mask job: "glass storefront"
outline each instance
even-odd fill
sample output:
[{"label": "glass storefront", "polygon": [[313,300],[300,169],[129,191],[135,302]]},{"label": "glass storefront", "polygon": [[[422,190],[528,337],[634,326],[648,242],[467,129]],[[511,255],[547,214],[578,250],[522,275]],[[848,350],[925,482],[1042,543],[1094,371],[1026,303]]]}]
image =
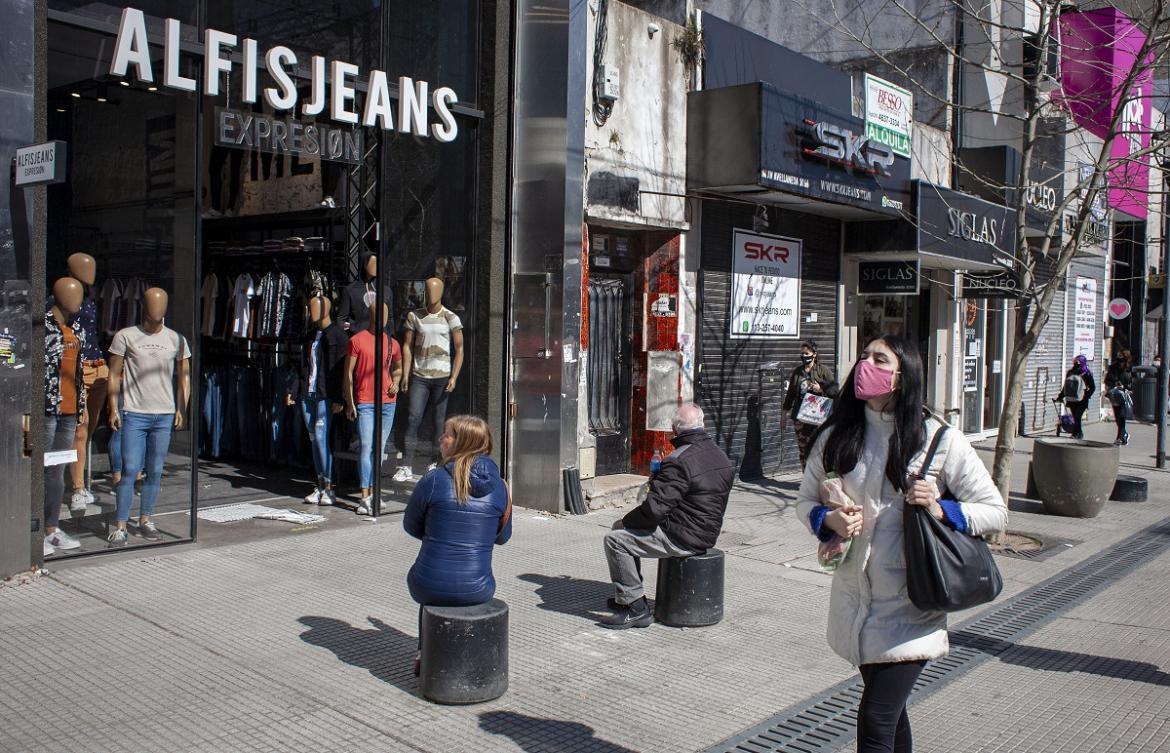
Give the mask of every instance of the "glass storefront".
[{"label": "glass storefront", "polygon": [[[294,9],[255,0],[142,1],[154,77],[109,75],[122,7],[51,0],[48,59],[48,137],[68,144],[68,181],[49,188],[47,272],[46,355],[46,524],[46,557],[191,539],[199,519],[230,519],[238,504],[297,509],[320,475],[298,396],[309,373],[310,344],[326,297],[331,318],[351,337],[364,329],[366,297],[381,278],[392,338],[404,342],[406,315],[427,305],[428,280],[441,280],[441,304],[462,325],[463,366],[445,403],[446,414],[484,409],[473,404],[483,332],[479,197],[484,176],[479,168],[479,3],[449,0],[421,10],[417,4],[368,0],[302,2]],[[329,120],[330,108],[312,117],[299,106],[279,112],[264,89],[281,89],[281,79],[267,70],[266,51],[283,44],[301,63],[287,66],[288,84],[303,104],[315,97],[313,56],[357,65],[353,108],[360,113],[369,88],[368,71],[385,70],[393,86],[400,75],[455,89],[457,135],[451,142]],[[417,427],[414,477],[430,464],[440,399],[433,394],[412,417],[407,395],[397,403],[381,473],[384,511],[406,500],[413,484],[393,481],[412,427]],[[358,423],[332,411],[325,430],[339,510],[358,501]],[[252,82],[238,48],[215,96],[207,96],[200,18],[208,27],[256,40],[260,64]],[[180,53],[165,46],[167,19],[179,20]],[[174,74],[197,82],[196,92],[163,84]],[[422,102],[423,123],[444,124],[431,102]],[[396,121],[401,112],[393,99],[389,110]]]}]

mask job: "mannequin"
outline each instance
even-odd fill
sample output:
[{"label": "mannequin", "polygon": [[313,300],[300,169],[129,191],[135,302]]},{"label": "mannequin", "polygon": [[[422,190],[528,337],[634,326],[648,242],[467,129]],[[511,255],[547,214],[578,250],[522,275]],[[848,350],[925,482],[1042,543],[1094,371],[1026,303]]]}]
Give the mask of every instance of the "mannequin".
[{"label": "mannequin", "polygon": [[[352,283],[342,290],[337,307],[337,316],[340,326],[351,336],[367,328],[369,321],[369,307],[375,304],[375,282],[377,277],[378,259],[374,253],[364,252],[361,257],[361,279]],[[390,311],[394,310],[393,291],[389,285],[383,284],[383,302]],[[393,322],[387,317],[384,330],[391,333],[394,329]]]},{"label": "mannequin", "polygon": [[463,363],[463,333],[460,318],[443,305],[444,281],[433,276],[425,281],[426,307],[408,313],[403,345],[404,361],[403,391],[408,391],[409,417],[402,463],[393,477],[397,481],[413,480],[413,462],[419,428],[429,405],[433,418],[432,461],[428,469],[436,467],[439,456],[438,440],[442,433],[446,415],[447,399],[454,388]]},{"label": "mannequin", "polygon": [[[309,434],[316,477],[316,486],[304,499],[305,504],[334,505],[336,500],[332,482],[332,459],[330,443],[330,428],[333,416],[344,408],[342,371],[350,343],[343,330],[331,319],[331,304],[328,298],[319,295],[309,299],[308,316],[312,325],[302,345],[302,366],[297,388],[302,417]],[[299,401],[290,393],[286,398],[286,405],[290,406]]]},{"label": "mannequin", "polygon": [[[78,419],[84,412],[86,399],[82,379],[82,353],[85,343],[85,333],[77,318],[85,297],[81,281],[65,276],[55,282],[53,288],[53,304],[45,316],[45,412],[44,439],[46,452],[69,450],[73,447]],[[64,489],[64,464],[57,463],[44,467],[44,553],[47,557],[58,549],[74,549],[80,546],[78,540],[58,529],[60,507]]]},{"label": "mannequin", "polygon": [[[74,445],[78,460],[69,467],[72,494],[69,508],[76,513],[82,512],[95,501],[95,496],[87,486],[85,473],[89,442],[89,438],[96,429],[104,408],[108,384],[108,368],[97,331],[98,311],[91,292],[96,280],[97,266],[95,259],[89,254],[78,252],[70,255],[67,260],[68,275],[84,285],[84,295],[78,320],[86,336],[82,355],[82,377],[87,409],[78,419]],[[46,302],[51,307],[52,299]]]},{"label": "mannequin", "polygon": [[109,535],[110,548],[125,546],[128,542],[127,524],[134,495],[134,481],[139,471],[145,468],[146,476],[141,493],[138,534],[149,541],[161,540],[161,535],[150,517],[157,501],[163,468],[172,432],[183,427],[190,391],[189,361],[190,350],[185,337],[164,325],[169,301],[167,292],[154,286],[143,293],[142,319],[139,325],[125,328],[116,333],[110,347],[110,371],[108,405],[111,428],[118,432],[121,452],[121,476],[116,490],[117,504],[116,526]]},{"label": "mannequin", "polygon": [[[378,399],[375,394],[376,342],[379,320],[383,321],[389,317],[389,308],[384,303],[381,317],[375,317],[376,304],[368,310],[368,328],[350,338],[344,373],[344,393],[348,419],[357,421],[360,443],[359,466],[361,498],[355,511],[361,515],[373,514],[373,473],[380,472],[388,438],[394,419],[398,389],[402,376],[402,352],[397,342],[382,330],[382,395]],[[379,405],[381,412],[381,435],[375,460],[375,411]]]}]

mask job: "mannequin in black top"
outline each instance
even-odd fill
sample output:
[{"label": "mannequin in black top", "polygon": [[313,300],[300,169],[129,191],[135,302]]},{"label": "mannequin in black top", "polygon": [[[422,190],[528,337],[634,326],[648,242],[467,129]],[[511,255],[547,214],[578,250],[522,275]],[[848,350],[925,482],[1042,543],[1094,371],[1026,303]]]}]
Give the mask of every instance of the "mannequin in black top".
[{"label": "mannequin in black top", "polygon": [[[375,283],[378,260],[376,255],[366,251],[361,257],[362,275],[363,279],[355,281],[344,288],[339,296],[337,310],[337,320],[342,329],[350,336],[368,328],[370,307],[375,303]],[[392,287],[387,284],[383,284],[383,302],[391,312],[395,311]],[[393,332],[394,326],[392,312],[385,328],[386,332]]]}]

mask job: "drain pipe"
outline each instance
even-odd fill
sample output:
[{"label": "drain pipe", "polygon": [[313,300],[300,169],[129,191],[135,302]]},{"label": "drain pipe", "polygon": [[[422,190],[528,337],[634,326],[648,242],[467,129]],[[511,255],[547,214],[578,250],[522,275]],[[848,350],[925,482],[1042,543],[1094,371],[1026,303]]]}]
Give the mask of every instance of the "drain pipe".
[{"label": "drain pipe", "polygon": [[963,96],[963,84],[962,80],[963,70],[962,61],[964,46],[965,11],[961,2],[953,5],[955,11],[954,48],[954,56],[952,74],[952,116],[951,131],[952,153],[951,188],[955,190],[959,190],[960,176],[960,164],[959,157],[962,144],[962,117],[961,108]]}]

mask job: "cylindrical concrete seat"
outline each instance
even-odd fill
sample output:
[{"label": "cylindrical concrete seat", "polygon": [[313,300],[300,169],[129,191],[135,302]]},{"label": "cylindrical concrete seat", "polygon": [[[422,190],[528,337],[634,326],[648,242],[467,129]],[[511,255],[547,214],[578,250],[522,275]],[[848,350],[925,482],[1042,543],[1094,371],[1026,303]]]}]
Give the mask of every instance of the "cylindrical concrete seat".
[{"label": "cylindrical concrete seat", "polygon": [[1138,476],[1119,474],[1109,498],[1114,501],[1133,502],[1145,502],[1148,498],[1148,480]]},{"label": "cylindrical concrete seat", "polygon": [[724,616],[724,554],[720,549],[711,548],[704,553],[686,557],[659,559],[655,600],[655,619],[663,624],[679,627],[696,627],[717,624]]},{"label": "cylindrical concrete seat", "polygon": [[420,687],[423,697],[440,704],[470,704],[492,700],[504,694],[508,686],[508,606],[498,598],[484,604],[466,607],[446,607],[426,606],[422,607]]}]

